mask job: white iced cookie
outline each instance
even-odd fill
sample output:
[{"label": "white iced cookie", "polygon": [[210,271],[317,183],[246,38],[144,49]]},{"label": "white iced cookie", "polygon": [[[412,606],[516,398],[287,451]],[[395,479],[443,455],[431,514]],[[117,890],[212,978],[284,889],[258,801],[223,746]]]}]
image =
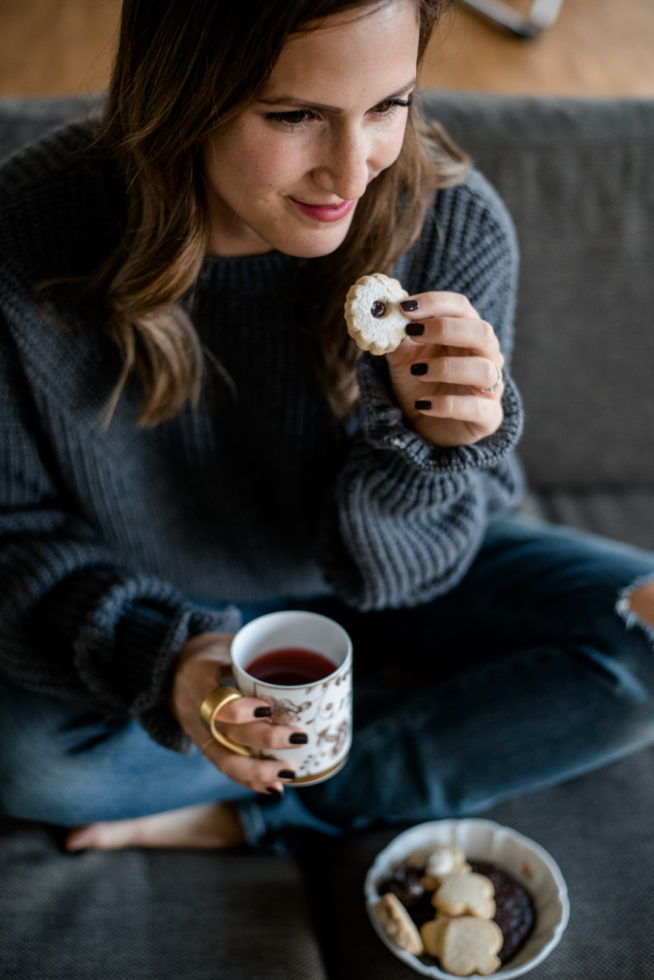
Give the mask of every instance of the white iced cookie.
[{"label": "white iced cookie", "polygon": [[411,321],[403,315],[399,305],[401,301],[407,298],[408,294],[397,280],[381,274],[374,274],[359,278],[347,292],[345,306],[345,315],[348,331],[360,349],[366,350],[375,355],[386,354],[396,349],[405,337],[405,326]]},{"label": "white iced cookie", "polygon": [[464,852],[456,844],[444,843],[436,843],[428,849],[422,848],[408,856],[407,864],[417,867],[424,867],[424,875],[421,882],[425,890],[435,890],[446,875],[466,873],[470,871],[470,866],[466,861]]}]

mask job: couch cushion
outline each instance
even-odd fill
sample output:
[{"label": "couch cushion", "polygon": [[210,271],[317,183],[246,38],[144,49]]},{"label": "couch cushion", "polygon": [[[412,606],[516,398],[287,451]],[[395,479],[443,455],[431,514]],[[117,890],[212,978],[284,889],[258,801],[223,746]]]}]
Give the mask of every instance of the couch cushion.
[{"label": "couch cushion", "polygon": [[49,132],[76,119],[83,118],[100,104],[101,96],[71,96],[67,97],[33,98],[3,98],[0,102],[0,161],[21,147],[34,141]]},{"label": "couch cushion", "polygon": [[441,121],[497,187],[516,223],[522,254],[514,371],[525,401],[526,425],[521,450],[532,484],[540,488],[654,487],[654,454],[648,448],[654,428],[654,398],[652,392],[654,281],[654,100],[614,100],[546,99],[465,94],[429,93],[428,110]]},{"label": "couch cushion", "polygon": [[305,895],[297,865],[291,858],[248,851],[212,852],[131,850],[111,852],[62,853],[57,832],[45,826],[3,820],[0,826],[0,976],[5,980],[139,980],[158,978],[241,980],[327,980],[307,912]]},{"label": "couch cushion", "polygon": [[654,551],[654,492],[647,490],[625,490],[591,490],[573,491],[563,490],[532,494],[526,502],[525,510],[547,520],[576,527]]}]

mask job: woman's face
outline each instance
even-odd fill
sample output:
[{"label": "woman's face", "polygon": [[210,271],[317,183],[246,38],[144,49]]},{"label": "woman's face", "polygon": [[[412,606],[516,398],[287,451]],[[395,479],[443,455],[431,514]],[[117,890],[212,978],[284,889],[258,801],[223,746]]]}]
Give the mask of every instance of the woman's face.
[{"label": "woman's face", "polygon": [[283,49],[277,64],[255,101],[242,114],[218,130],[206,143],[204,154],[211,228],[210,252],[226,256],[255,255],[275,249],[299,257],[323,256],[335,250],[344,240],[357,205],[371,180],[394,162],[400,151],[406,126],[408,101],[415,84],[419,32],[416,6],[413,0],[398,1],[329,17],[320,28],[292,36]]}]

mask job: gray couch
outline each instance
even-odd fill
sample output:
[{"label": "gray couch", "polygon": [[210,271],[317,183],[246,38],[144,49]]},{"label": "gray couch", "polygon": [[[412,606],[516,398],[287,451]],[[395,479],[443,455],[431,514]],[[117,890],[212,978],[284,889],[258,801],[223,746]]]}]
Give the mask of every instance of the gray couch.
[{"label": "gray couch", "polygon": [[[428,105],[497,185],[516,221],[523,251],[515,372],[526,402],[527,423],[522,452],[532,484],[528,507],[549,517],[654,548],[654,457],[649,443],[654,427],[654,397],[650,397],[654,346],[654,102],[547,100],[434,93]],[[399,830],[393,827],[356,834],[337,842],[305,838],[296,855],[130,851],[65,855],[58,830],[50,827],[6,821],[0,824],[0,976],[8,980],[201,980],[362,980],[400,980],[414,976],[379,943],[366,919],[362,898],[362,878],[375,853]],[[654,888],[654,747],[591,774],[502,804],[484,814],[539,840],[558,860],[571,892],[571,921],[558,949],[530,975],[536,980],[651,980],[654,976]],[[81,111],[85,103],[58,100],[0,103],[0,156]]]}]

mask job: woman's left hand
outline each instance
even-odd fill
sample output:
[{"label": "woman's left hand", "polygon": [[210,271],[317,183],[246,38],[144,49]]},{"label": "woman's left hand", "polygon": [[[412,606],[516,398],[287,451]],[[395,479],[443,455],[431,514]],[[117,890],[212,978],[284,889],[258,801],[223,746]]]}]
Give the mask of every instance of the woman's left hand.
[{"label": "woman's left hand", "polygon": [[428,292],[411,296],[420,304],[416,310],[404,314],[415,323],[407,328],[422,331],[406,338],[396,350],[386,356],[394,395],[412,429],[432,445],[446,447],[470,445],[495,432],[501,424],[503,417],[501,399],[504,388],[501,374],[504,361],[497,337],[491,325],[483,321],[465,295],[448,292]]}]

